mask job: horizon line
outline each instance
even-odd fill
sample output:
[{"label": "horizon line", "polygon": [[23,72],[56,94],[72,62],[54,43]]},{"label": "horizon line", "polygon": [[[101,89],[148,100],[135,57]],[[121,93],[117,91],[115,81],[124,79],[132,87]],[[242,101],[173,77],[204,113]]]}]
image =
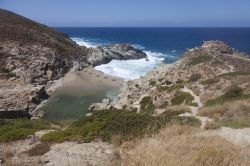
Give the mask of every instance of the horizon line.
[{"label": "horizon line", "polygon": [[56,28],[250,28],[250,26],[178,26],[174,27],[168,26],[170,27],[164,26],[51,26],[49,27]]}]

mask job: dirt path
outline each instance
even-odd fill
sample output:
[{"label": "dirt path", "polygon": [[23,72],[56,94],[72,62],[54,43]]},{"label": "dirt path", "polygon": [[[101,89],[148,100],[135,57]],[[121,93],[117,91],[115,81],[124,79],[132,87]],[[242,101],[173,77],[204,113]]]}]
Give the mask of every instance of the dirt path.
[{"label": "dirt path", "polygon": [[[240,145],[250,145],[250,128],[238,129],[234,129],[226,127],[221,127],[221,129],[211,131],[207,131],[203,134],[214,135],[218,135],[224,138],[233,143]],[[199,96],[195,95],[192,90],[191,90],[186,87],[185,86],[182,90],[183,92],[187,92],[191,94],[194,98],[194,101],[192,102],[196,102],[198,105],[198,107],[189,106],[190,110],[191,108],[191,113],[186,113],[179,116],[192,116],[198,118],[201,122],[201,128],[204,128],[207,123],[213,121],[213,119],[207,117],[203,117],[197,116],[197,114],[199,110],[203,105],[201,101]]]},{"label": "dirt path", "polygon": [[179,116],[193,116],[197,118],[201,121],[201,128],[204,128],[207,122],[211,121],[213,120],[207,117],[203,117],[197,116],[197,114],[199,110],[199,107],[200,109],[203,105],[201,101],[199,96],[195,95],[193,91],[192,90],[187,88],[188,87],[184,87],[182,90],[183,92],[187,92],[191,94],[194,98],[193,102],[197,103],[198,105],[197,107],[191,106],[188,107],[191,109],[191,113],[186,113]]}]

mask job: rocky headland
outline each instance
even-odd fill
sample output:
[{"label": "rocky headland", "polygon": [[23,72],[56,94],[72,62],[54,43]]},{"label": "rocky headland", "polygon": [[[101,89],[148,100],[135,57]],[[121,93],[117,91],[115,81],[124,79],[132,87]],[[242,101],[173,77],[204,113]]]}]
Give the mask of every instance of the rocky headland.
[{"label": "rocky headland", "polygon": [[126,44],[118,44],[105,47],[91,48],[80,46],[70,39],[69,39],[67,35],[56,31],[48,27],[8,11],[1,9],[0,12],[0,58],[1,62],[0,67],[0,117],[2,118],[6,117],[11,118],[32,116],[32,113],[41,102],[49,97],[46,91],[50,85],[70,71],[81,70],[88,66],[93,66],[110,62],[113,59],[133,59],[146,58],[147,55],[141,51]]},{"label": "rocky headland", "polygon": [[[131,81],[127,81],[121,89],[120,93],[116,100],[108,104],[105,102],[102,109],[113,108],[121,109],[125,108],[128,110],[136,110],[139,112],[141,109],[141,101],[146,99],[153,104],[156,112],[166,108],[167,106],[183,104],[186,105],[198,104],[187,101],[175,102],[174,98],[178,98],[181,94],[182,89],[185,87],[193,91],[198,96],[201,98],[201,102],[205,103],[209,100],[215,99],[223,94],[231,87],[236,85],[244,89],[244,93],[246,94],[250,93],[250,61],[249,56],[234,49],[220,41],[208,41],[198,48],[188,49],[177,61],[172,64],[163,64],[147,74],[145,77]],[[95,110],[95,104],[93,104],[90,109]],[[102,104],[98,103],[97,105],[99,109]]]}]

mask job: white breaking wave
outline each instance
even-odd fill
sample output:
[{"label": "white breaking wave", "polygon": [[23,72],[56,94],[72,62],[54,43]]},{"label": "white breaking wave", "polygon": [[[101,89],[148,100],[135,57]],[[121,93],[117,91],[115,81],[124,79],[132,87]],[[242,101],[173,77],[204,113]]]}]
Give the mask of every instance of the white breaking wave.
[{"label": "white breaking wave", "polygon": [[90,42],[84,39],[80,38],[71,38],[71,39],[81,46],[84,46],[88,48],[92,47],[96,48],[94,47],[97,47],[97,45]]},{"label": "white breaking wave", "polygon": [[[101,65],[95,67],[95,69],[109,75],[122,78],[126,80],[131,80],[139,78],[142,76],[146,75],[146,73],[154,68],[163,62],[165,58],[163,57],[167,57],[172,58],[173,56],[160,53],[157,52],[145,51],[148,57],[148,61],[146,61],[145,57],[144,59],[132,60],[112,60],[110,63]],[[92,43],[81,38],[71,38],[80,45],[83,45],[89,48],[90,47],[97,47],[97,44]],[[143,48],[142,46],[136,45],[134,45],[138,48],[139,47]]]},{"label": "white breaking wave", "polygon": [[139,76],[144,76],[147,72],[151,70],[159,64],[163,62],[165,58],[161,57],[156,57],[160,55],[159,54],[150,52],[146,52],[148,56],[148,61],[145,60],[147,59],[129,60],[112,60],[110,63],[101,65],[100,66],[96,66],[95,69],[103,72],[106,74],[122,78],[126,80],[131,80],[136,79],[141,77]]}]

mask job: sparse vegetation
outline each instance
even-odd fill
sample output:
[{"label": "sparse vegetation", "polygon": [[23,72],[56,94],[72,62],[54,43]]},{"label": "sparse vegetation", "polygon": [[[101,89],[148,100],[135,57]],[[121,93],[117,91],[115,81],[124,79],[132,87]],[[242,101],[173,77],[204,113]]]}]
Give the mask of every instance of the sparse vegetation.
[{"label": "sparse vegetation", "polygon": [[179,112],[166,112],[158,116],[152,116],[148,114],[138,114],[134,112],[131,112],[119,110],[104,110],[97,113],[90,117],[85,117],[82,119],[75,122],[65,130],[53,132],[47,134],[42,137],[42,141],[47,142],[53,142],[76,141],[89,142],[97,139],[101,139],[104,141],[110,141],[112,137],[119,135],[123,141],[132,139],[137,137],[141,137],[146,134],[152,134],[156,132],[161,128],[167,124],[171,123],[186,124],[195,126],[199,126],[200,122],[196,119],[188,117],[178,117]]},{"label": "sparse vegetation", "polygon": [[42,144],[38,144],[33,147],[27,151],[24,153],[26,153],[31,157],[37,156],[41,156],[50,151],[50,144],[46,143],[40,143]]},{"label": "sparse vegetation", "polygon": [[155,86],[156,82],[155,80],[150,80],[149,85],[154,86]]},{"label": "sparse vegetation", "polygon": [[246,75],[250,75],[250,71],[237,71],[233,72],[225,73],[218,76],[230,76],[234,77],[235,76]]},{"label": "sparse vegetation", "polygon": [[250,127],[250,110],[249,99],[247,100],[241,100],[229,102],[220,105],[216,105],[209,107],[205,107],[200,110],[198,114],[202,116],[204,116],[209,117],[214,119],[216,123],[221,124],[219,125],[233,128],[241,128]]},{"label": "sparse vegetation", "polygon": [[225,94],[215,99],[209,100],[206,102],[205,106],[211,106],[219,104],[223,104],[223,103],[235,100],[239,100],[246,99],[250,98],[250,94],[245,94],[243,93],[243,89],[237,86],[232,86],[234,87],[231,87],[228,91],[224,93]]},{"label": "sparse vegetation", "polygon": [[201,75],[199,74],[192,74],[190,78],[189,77],[189,82],[194,82],[198,81],[201,77]]},{"label": "sparse vegetation", "polygon": [[190,105],[194,99],[194,98],[190,93],[186,92],[177,92],[177,93],[173,99],[171,101],[172,105],[176,105],[185,104]]},{"label": "sparse vegetation", "polygon": [[212,58],[211,56],[196,56],[198,57],[194,57],[190,59],[189,65],[195,65],[206,62],[210,61]]}]

